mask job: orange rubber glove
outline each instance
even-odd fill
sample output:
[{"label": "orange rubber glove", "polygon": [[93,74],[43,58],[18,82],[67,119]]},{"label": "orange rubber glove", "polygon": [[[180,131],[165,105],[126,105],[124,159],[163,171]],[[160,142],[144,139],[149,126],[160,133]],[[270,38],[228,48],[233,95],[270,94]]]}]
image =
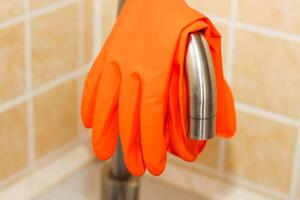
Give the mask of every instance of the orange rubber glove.
[{"label": "orange rubber glove", "polygon": [[217,87],[217,134],[224,137],[230,137],[235,131],[235,113],[232,95],[223,77],[221,58],[220,36],[214,27],[206,17],[187,6],[184,0],[127,0],[108,39],[92,67],[85,82],[81,110],[82,120],[86,128],[93,128],[92,135],[92,142],[95,153],[99,159],[104,160],[109,159],[113,154],[116,147],[117,137],[119,133],[124,154],[125,163],[129,171],[134,175],[142,175],[146,168],[154,175],[159,175],[165,168],[167,150],[185,160],[193,161],[205,146],[205,141],[196,141],[188,139],[185,132],[188,128],[187,114],[186,87],[184,69],[184,59],[188,34],[196,31],[203,30],[210,46],[215,68]]},{"label": "orange rubber glove", "polygon": [[[195,160],[197,156],[203,149],[207,141],[202,141],[192,140],[187,137],[188,126],[187,109],[187,89],[185,73],[185,55],[187,47],[189,34],[201,30],[208,42],[210,48],[215,70],[217,95],[216,132],[218,136],[228,138],[234,135],[236,128],[236,117],[234,105],[234,100],[231,92],[225,80],[224,79],[222,67],[221,42],[221,37],[220,35],[209,19],[202,15],[199,21],[194,22],[182,31],[178,44],[173,64],[173,72],[171,76],[169,95],[169,112],[167,117],[168,121],[168,127],[170,127],[170,140],[169,151],[187,161],[191,161]],[[205,24],[203,28],[203,23]]]}]

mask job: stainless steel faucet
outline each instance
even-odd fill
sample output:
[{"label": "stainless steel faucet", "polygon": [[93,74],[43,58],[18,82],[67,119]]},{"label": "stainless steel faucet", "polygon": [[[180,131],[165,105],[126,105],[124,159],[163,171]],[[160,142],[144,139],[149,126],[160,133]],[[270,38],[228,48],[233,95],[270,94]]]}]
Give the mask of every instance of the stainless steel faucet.
[{"label": "stainless steel faucet", "polygon": [[206,140],[211,139],[214,135],[215,131],[216,115],[216,90],[215,75],[214,68],[210,51],[209,46],[202,32],[196,32],[189,35],[188,47],[186,56],[185,67],[187,78],[189,105],[189,130],[188,134],[189,138],[197,140]]},{"label": "stainless steel faucet", "polygon": [[[209,47],[203,33],[200,32],[190,33],[189,38],[185,61],[185,68],[188,88],[189,108],[189,125],[188,138],[196,140],[207,140],[213,138],[215,132],[216,114],[216,89],[214,68]],[[131,176],[126,167],[123,158],[123,154],[119,138],[117,148],[110,164],[104,166],[101,176],[102,181],[101,200],[139,200],[139,186],[140,178]],[[119,13],[125,2],[125,0],[119,0],[118,13]]]}]

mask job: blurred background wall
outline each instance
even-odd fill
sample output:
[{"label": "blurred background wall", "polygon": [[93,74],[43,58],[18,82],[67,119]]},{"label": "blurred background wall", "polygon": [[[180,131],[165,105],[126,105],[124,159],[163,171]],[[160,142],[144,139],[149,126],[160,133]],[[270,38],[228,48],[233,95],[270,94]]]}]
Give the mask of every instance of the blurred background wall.
[{"label": "blurred background wall", "polygon": [[[188,0],[189,5],[208,15],[216,25],[223,38],[223,60],[226,77],[234,92],[238,113],[238,131],[236,136],[231,140],[215,139],[210,142],[195,164],[184,167],[188,170],[194,170],[233,184],[249,188],[253,191],[266,194],[273,198],[284,199],[300,199],[300,79],[300,1],[296,0],[279,1],[275,0]],[[11,179],[15,179],[39,166],[45,160],[55,159],[68,146],[74,145],[81,139],[83,130],[79,123],[78,110],[81,84],[92,59],[109,33],[114,22],[117,8],[117,0],[0,0],[0,174],[0,178],[3,185]],[[96,4],[101,6],[101,12],[93,12]]]},{"label": "blurred background wall", "polygon": [[67,144],[75,143],[80,136],[81,128],[78,115],[81,84],[83,77],[90,65],[93,50],[92,9],[92,0],[0,0],[0,177],[2,181],[37,168],[42,160],[49,160],[55,153],[59,154],[60,148]]},{"label": "blurred background wall", "polygon": [[210,143],[203,155],[199,157],[199,161],[211,174],[217,174],[239,184],[244,184],[256,190],[271,194],[281,199],[300,197],[299,173],[300,169],[299,161],[300,153],[300,124],[299,120],[300,114],[300,92],[299,88],[300,82],[300,1],[296,0],[279,1],[274,0],[190,0],[188,2],[195,8],[208,14],[216,24],[223,36],[223,60],[226,78],[231,85],[236,99],[236,105],[238,112],[238,131],[236,137],[227,141],[218,139]]}]

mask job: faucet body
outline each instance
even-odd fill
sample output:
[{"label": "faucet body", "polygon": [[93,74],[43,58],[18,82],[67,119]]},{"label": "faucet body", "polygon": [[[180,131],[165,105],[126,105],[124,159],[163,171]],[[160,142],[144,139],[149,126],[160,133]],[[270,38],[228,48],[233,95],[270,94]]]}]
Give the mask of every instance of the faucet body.
[{"label": "faucet body", "polygon": [[115,153],[110,164],[104,164],[101,175],[101,200],[138,200],[139,196],[140,178],[138,177],[133,177],[128,171],[125,165],[123,152],[121,146],[120,139],[118,138],[117,148]]},{"label": "faucet body", "polygon": [[216,91],[215,74],[210,51],[209,46],[205,38],[203,33],[200,32],[190,33],[187,49],[185,64],[186,75],[187,79],[189,104],[188,103],[189,111],[189,127],[188,136],[190,139],[201,140],[206,140],[211,139],[214,135],[215,131],[216,117]]},{"label": "faucet body", "polygon": [[[185,74],[186,72],[188,90],[189,124],[188,136],[190,139],[201,140],[206,140],[210,139],[214,136],[216,115],[216,92],[215,75],[210,50],[207,42],[202,32],[190,33],[187,49],[185,63]],[[126,167],[124,162],[122,148],[121,149],[120,139],[118,139],[118,143],[116,151],[112,159],[112,162],[108,165],[104,165],[101,176],[102,182],[101,199],[110,200],[139,200],[139,187],[140,178],[131,176]],[[126,0],[119,0],[118,13],[119,13]]]}]

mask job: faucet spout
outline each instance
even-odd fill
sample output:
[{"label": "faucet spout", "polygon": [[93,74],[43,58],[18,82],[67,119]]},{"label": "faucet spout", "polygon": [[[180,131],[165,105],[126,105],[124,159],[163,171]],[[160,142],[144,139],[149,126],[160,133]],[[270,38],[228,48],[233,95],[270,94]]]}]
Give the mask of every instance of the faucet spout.
[{"label": "faucet spout", "polygon": [[190,33],[188,45],[185,62],[185,69],[187,77],[188,93],[189,121],[189,125],[188,136],[190,139],[201,140],[207,140],[213,138],[215,133],[216,115],[216,88],[215,75],[214,68],[210,51],[208,43],[204,36],[201,32]]}]

